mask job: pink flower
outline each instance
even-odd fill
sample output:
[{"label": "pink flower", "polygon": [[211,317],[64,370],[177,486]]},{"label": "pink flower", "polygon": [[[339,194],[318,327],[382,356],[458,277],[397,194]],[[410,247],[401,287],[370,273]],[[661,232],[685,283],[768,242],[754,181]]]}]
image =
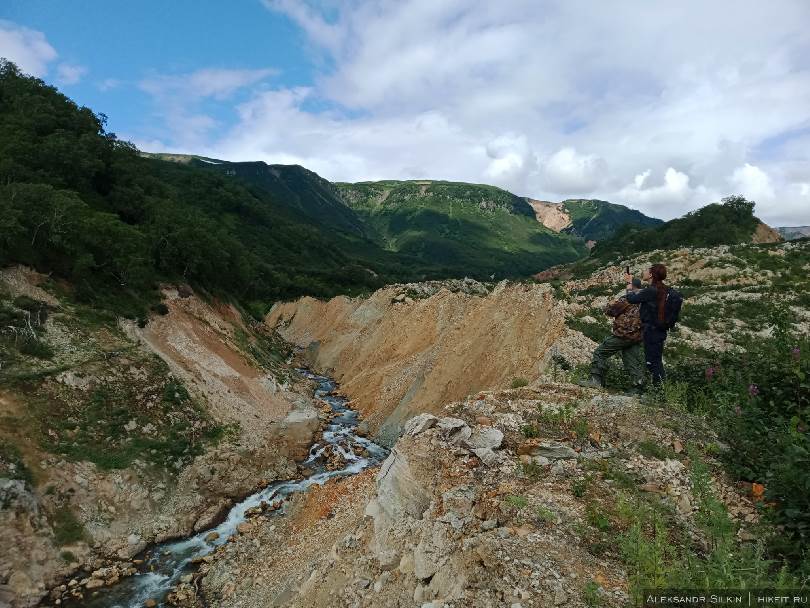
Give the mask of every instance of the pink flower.
[{"label": "pink flower", "polygon": [[759,393],[759,389],[757,385],[755,384],[750,384],[748,388],[748,392],[751,397],[756,397]]},{"label": "pink flower", "polygon": [[801,352],[800,348],[797,346],[792,349],[791,354],[794,360],[799,360],[800,358]]},{"label": "pink flower", "polygon": [[711,380],[714,375],[715,375],[716,371],[717,370],[713,367],[711,366],[707,368],[706,367],[705,374],[707,380]]}]

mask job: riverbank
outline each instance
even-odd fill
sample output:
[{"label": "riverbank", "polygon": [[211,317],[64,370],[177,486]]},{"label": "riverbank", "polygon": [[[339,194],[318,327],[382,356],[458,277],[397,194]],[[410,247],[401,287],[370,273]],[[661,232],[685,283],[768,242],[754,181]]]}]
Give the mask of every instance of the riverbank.
[{"label": "riverbank", "polygon": [[287,498],[339,478],[354,475],[380,462],[388,452],[372,442],[355,434],[358,421],[357,413],[347,407],[345,398],[336,394],[337,385],[331,379],[300,369],[300,374],[317,384],[313,398],[328,407],[329,412],[319,439],[311,448],[302,465],[310,474],[305,478],[276,482],[249,496],[232,507],[223,521],[211,529],[204,530],[191,537],[151,547],[128,566],[128,577],[110,582],[110,577],[121,570],[107,568],[93,573],[85,580],[74,579],[51,595],[52,604],[88,608],[139,608],[144,606],[183,605],[197,598],[196,581],[207,572],[207,565],[226,549],[226,544],[255,528],[285,514]]}]

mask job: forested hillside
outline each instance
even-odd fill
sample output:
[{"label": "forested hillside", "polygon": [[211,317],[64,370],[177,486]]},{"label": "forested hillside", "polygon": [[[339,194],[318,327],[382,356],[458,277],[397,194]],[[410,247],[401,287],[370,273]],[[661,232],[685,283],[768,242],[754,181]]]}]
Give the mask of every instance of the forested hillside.
[{"label": "forested hillside", "polygon": [[594,199],[567,199],[559,204],[570,217],[571,225],[564,231],[585,239],[599,241],[612,237],[619,230],[623,227],[629,225],[637,227],[651,227],[663,224],[662,220],[647,216],[639,211],[621,205]]},{"label": "forested hillside", "polygon": [[754,203],[740,196],[731,196],[723,199],[722,203],[713,203],[656,227],[645,228],[629,225],[624,226],[611,238],[598,243],[591,255],[604,259],[617,255],[627,255],[662,249],[669,249],[681,247],[711,247],[719,245],[752,242],[755,232],[762,223],[754,214]]},{"label": "forested hillside", "polygon": [[533,210],[525,200],[497,187],[476,184],[424,180],[420,181],[391,181],[336,184],[345,202],[366,222],[370,236],[385,249],[409,255],[425,262],[435,260],[477,277],[494,274],[498,277],[524,275],[551,264],[575,260],[586,252],[583,240],[568,235],[555,233],[536,221]]}]

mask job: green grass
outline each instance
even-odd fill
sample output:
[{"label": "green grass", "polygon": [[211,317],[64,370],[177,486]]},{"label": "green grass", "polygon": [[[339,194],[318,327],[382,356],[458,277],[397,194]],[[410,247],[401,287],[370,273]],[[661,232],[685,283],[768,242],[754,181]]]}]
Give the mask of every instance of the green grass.
[{"label": "green grass", "polygon": [[85,540],[86,534],[84,527],[81,523],[67,506],[63,506],[56,509],[52,514],[50,520],[51,525],[57,545],[66,545]]},{"label": "green grass", "polygon": [[700,533],[708,543],[707,551],[696,549],[666,502],[636,494],[635,499],[618,501],[615,514],[623,523],[623,531],[618,534],[616,541],[629,575],[631,596],[638,603],[643,589],[658,588],[706,589],[800,588],[802,584],[777,563],[764,556],[762,543],[740,544],[736,537],[736,528],[725,508],[712,489],[708,467],[697,453],[692,450],[690,473],[696,507],[695,522]]},{"label": "green grass", "polygon": [[515,389],[527,386],[529,383],[527,379],[521,377],[517,377],[512,380],[510,385],[512,389]]},{"label": "green grass", "polygon": [[[186,463],[202,452],[206,443],[213,443],[228,435],[229,430],[213,423],[201,405],[191,398],[187,390],[178,380],[166,377],[168,370],[163,362],[155,357],[146,357],[139,364],[147,373],[147,380],[130,381],[123,375],[98,384],[79,400],[65,388],[53,393],[34,383],[28,385],[32,395],[30,403],[38,429],[39,444],[45,449],[73,460],[88,460],[104,470],[128,468],[135,459],[174,471],[177,462]],[[133,421],[135,428],[125,429]],[[151,424],[152,432],[143,430]]]},{"label": "green grass", "polygon": [[[0,477],[4,477],[12,479],[19,479],[31,485],[34,480],[31,470],[26,466],[17,447],[7,441],[0,439]],[[6,420],[2,420],[3,425],[7,426]]]},{"label": "green grass", "polygon": [[686,302],[683,307],[679,322],[680,323],[696,331],[705,331],[709,329],[717,318],[722,313],[716,304],[694,304]]},{"label": "green grass", "polygon": [[524,496],[516,495],[507,495],[504,500],[508,505],[514,508],[519,511],[526,507],[528,504],[528,500]]},{"label": "green grass", "polygon": [[553,511],[547,507],[540,505],[536,510],[536,515],[538,520],[544,523],[556,523],[557,519],[557,514]]},{"label": "green grass", "polygon": [[604,604],[600,592],[600,586],[594,581],[588,581],[582,591],[582,600],[588,608],[601,608]]},{"label": "green grass", "polygon": [[571,485],[571,490],[573,495],[578,498],[583,498],[586,494],[590,488],[593,481],[593,478],[589,475],[584,476],[586,477],[579,478],[573,481]]},{"label": "green grass", "polygon": [[525,438],[534,438],[539,436],[540,432],[536,424],[527,424],[522,426],[521,431]]},{"label": "green grass", "polygon": [[648,458],[654,458],[659,460],[676,459],[677,455],[673,449],[668,446],[662,445],[658,442],[653,440],[643,440],[637,444],[636,448],[640,454]]},{"label": "green grass", "polygon": [[570,328],[580,332],[595,342],[600,343],[611,334],[610,326],[605,323],[593,322],[584,321],[581,317],[568,318],[566,322]]}]

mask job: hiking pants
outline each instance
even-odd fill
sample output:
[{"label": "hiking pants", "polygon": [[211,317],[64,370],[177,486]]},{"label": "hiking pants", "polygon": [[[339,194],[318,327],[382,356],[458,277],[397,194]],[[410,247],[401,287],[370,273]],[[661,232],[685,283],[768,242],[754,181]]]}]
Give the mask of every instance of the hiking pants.
[{"label": "hiking pants", "polygon": [[643,339],[647,369],[651,375],[654,384],[659,385],[665,378],[665,372],[663,364],[663,348],[667,335],[667,331],[646,324],[643,329]]},{"label": "hiking pants", "polygon": [[591,367],[591,374],[603,377],[607,371],[609,358],[617,353],[621,353],[624,368],[634,385],[643,384],[645,375],[644,361],[641,343],[610,335],[594,350]]}]

